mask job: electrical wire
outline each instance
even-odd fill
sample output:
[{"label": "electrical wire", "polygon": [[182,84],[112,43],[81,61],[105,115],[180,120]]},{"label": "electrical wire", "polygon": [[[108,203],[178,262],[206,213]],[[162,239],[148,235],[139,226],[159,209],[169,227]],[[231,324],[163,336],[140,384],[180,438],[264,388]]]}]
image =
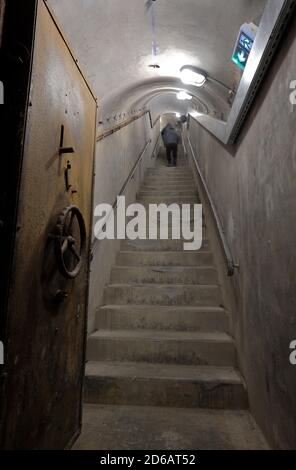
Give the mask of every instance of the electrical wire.
[{"label": "electrical wire", "polygon": [[155,1],[157,0],[147,0],[146,3],[146,8],[148,12],[149,10],[151,22],[152,36],[152,55],[153,63],[155,62],[156,58],[159,53],[159,47],[156,40],[156,20],[155,5]]}]

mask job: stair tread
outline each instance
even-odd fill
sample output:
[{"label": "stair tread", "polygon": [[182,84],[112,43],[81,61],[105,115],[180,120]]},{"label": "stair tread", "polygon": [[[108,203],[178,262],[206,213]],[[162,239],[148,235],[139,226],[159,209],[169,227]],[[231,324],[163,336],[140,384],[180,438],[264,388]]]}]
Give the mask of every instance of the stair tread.
[{"label": "stair tread", "polygon": [[215,261],[212,252],[204,250],[192,251],[163,251],[129,250],[128,251],[122,250],[117,255],[116,260],[116,264],[123,266],[136,266],[140,265],[149,266],[162,266],[179,267],[184,265],[193,267],[200,266],[215,267]]},{"label": "stair tread", "polygon": [[179,189],[179,190],[184,188],[193,189],[191,190],[195,191],[195,185],[192,183],[185,182],[177,183],[167,183],[169,182],[163,183],[155,183],[145,182],[142,186],[143,189],[147,189],[158,190],[163,188],[163,184],[166,184],[166,188],[172,190]]},{"label": "stair tread", "polygon": [[206,250],[200,251],[202,250],[186,250],[185,252],[180,250],[175,250],[157,251],[153,251],[149,250],[141,252],[139,252],[132,250],[122,250],[118,253],[123,254],[130,254],[135,255],[135,253],[139,256],[144,253],[145,255],[150,254],[154,256],[157,254],[158,255],[168,255],[170,256],[175,254],[179,255],[181,251],[181,253],[200,254],[198,253],[207,254],[212,254],[212,251]]},{"label": "stair tread", "polygon": [[164,175],[168,174],[173,175],[191,175],[192,177],[192,172],[189,168],[183,167],[171,167],[159,166],[151,171],[147,171],[147,176],[154,175],[158,175],[161,173]]},{"label": "stair tread", "polygon": [[233,339],[226,333],[222,332],[179,331],[163,330],[141,330],[137,329],[121,330],[102,330],[104,329],[93,332],[90,336],[89,339],[118,339],[126,339],[143,340],[145,339],[157,341],[169,340],[186,341],[191,341],[220,342],[233,343]]},{"label": "stair tread", "polygon": [[182,193],[190,194],[190,196],[196,196],[197,198],[197,192],[193,189],[170,189],[161,188],[157,189],[142,189],[140,190],[140,194],[149,193],[149,195],[156,195],[160,194],[161,195],[164,193],[168,193],[171,195]]},{"label": "stair tread", "polygon": [[152,310],[165,311],[173,311],[192,312],[201,313],[205,312],[206,313],[219,312],[224,313],[226,312],[223,307],[209,306],[202,307],[200,306],[182,306],[178,305],[172,306],[158,305],[154,305],[148,306],[150,305],[136,304],[122,304],[116,305],[110,304],[108,305],[104,305],[99,308],[102,309],[127,310],[127,308],[130,310],[147,310],[148,308]]},{"label": "stair tread", "polygon": [[192,177],[182,176],[176,177],[168,177],[164,178],[160,177],[154,177],[150,176],[145,179],[143,183],[145,184],[150,183],[155,184],[159,184],[164,183],[164,182],[173,184],[176,183],[187,183],[187,182],[193,185],[197,184],[196,183]]},{"label": "stair tread", "polygon": [[163,183],[158,185],[154,184],[149,184],[147,183],[142,186],[141,187],[141,191],[162,192],[163,190],[172,192],[177,191],[185,191],[183,190],[194,192],[197,196],[197,192],[194,185],[192,184],[185,183],[179,184],[171,184],[171,185],[166,182]]},{"label": "stair tread", "polygon": [[[177,252],[184,251],[184,244],[186,241],[185,239],[175,240],[171,238],[167,240],[125,240],[122,244],[122,251],[136,251],[155,252],[160,253],[164,251],[167,252]],[[201,247],[199,251],[209,251],[210,240],[203,238]],[[193,253],[198,250],[194,250],[185,250]]]},{"label": "stair tread", "polygon": [[167,283],[162,284],[148,283],[140,283],[132,282],[130,283],[109,283],[107,287],[107,288],[122,287],[129,288],[133,287],[138,288],[151,288],[155,289],[174,288],[178,288],[182,287],[185,289],[187,289],[191,287],[203,289],[208,288],[216,288],[221,286],[218,284],[186,284],[171,283],[167,284]]},{"label": "stair tread", "polygon": [[113,362],[88,361],[86,365],[86,373],[87,377],[94,376],[123,377],[158,379],[169,379],[183,381],[198,381],[240,384],[244,385],[244,381],[239,372],[234,367],[214,366],[198,366],[171,364],[161,364],[138,362],[121,362],[117,361]]},{"label": "stair tread", "polygon": [[122,269],[127,270],[132,269],[153,270],[161,271],[165,272],[178,271],[189,270],[187,271],[198,270],[209,270],[209,269],[217,271],[217,267],[211,265],[207,266],[206,265],[200,266],[179,265],[175,266],[168,266],[154,265],[156,266],[151,265],[147,266],[143,265],[132,265],[134,266],[126,265],[114,265],[113,268],[118,269]]}]

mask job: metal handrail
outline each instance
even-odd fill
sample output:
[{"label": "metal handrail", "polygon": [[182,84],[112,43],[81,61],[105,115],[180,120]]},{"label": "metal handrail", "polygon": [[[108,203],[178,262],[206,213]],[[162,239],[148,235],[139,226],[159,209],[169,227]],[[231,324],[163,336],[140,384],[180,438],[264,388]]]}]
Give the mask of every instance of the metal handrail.
[{"label": "metal handrail", "polygon": [[[150,138],[146,143],[138,158],[128,176],[123,185],[112,206],[112,210],[116,210],[117,206],[117,201],[119,196],[123,195],[126,189],[134,175],[138,167],[144,156],[149,145],[150,145],[152,141]],[[93,254],[93,252],[98,240],[96,237],[93,242],[91,251]],[[160,135],[159,135],[156,141],[153,151],[150,155],[153,155],[157,146],[159,141]],[[103,230],[106,225],[106,223],[102,229]]]},{"label": "metal handrail", "polygon": [[211,197],[208,187],[200,169],[195,153],[193,149],[191,141],[189,136],[187,136],[188,143],[192,154],[193,161],[194,163],[208,200],[209,204],[215,223],[215,224],[223,250],[223,253],[226,261],[227,267],[227,276],[234,276],[235,269],[239,269],[239,264],[234,262],[232,254],[225,236],[225,233],[219,217]]},{"label": "metal handrail", "polygon": [[[124,195],[123,194],[130,181],[134,175],[135,172],[138,166],[142,160],[146,151],[148,147],[152,141],[150,138],[146,143],[134,166],[131,171],[129,175],[121,189],[120,194],[119,192],[118,196]],[[157,139],[151,155],[153,155],[157,146],[160,136],[160,134]],[[115,204],[114,208],[118,207],[117,206],[117,198],[114,204]]]},{"label": "metal handrail", "polygon": [[[129,175],[121,189],[118,195],[119,196],[123,195],[130,181],[133,177],[138,166],[142,160],[147,149],[151,142],[152,142],[150,138],[146,143],[138,158],[131,171],[129,174]],[[114,204],[114,208],[118,207],[117,206],[117,199]]]}]

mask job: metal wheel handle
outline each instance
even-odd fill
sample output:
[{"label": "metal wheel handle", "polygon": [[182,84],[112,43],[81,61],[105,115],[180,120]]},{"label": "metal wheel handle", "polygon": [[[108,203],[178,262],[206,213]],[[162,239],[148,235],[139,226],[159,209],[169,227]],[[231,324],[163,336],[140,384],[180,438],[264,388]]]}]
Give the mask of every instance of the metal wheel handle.
[{"label": "metal wheel handle", "polygon": [[[68,279],[72,279],[76,278],[81,270],[85,259],[86,243],[86,230],[83,216],[78,207],[71,205],[64,209],[62,213],[58,217],[56,228],[55,243],[55,249],[59,270],[64,277]],[[76,219],[78,224],[80,235],[80,247],[77,246],[77,241],[71,233],[71,227],[74,219]],[[68,268],[65,258],[66,255],[74,261],[77,261],[73,268]],[[67,226],[66,222],[69,216],[70,215],[70,222]]]}]

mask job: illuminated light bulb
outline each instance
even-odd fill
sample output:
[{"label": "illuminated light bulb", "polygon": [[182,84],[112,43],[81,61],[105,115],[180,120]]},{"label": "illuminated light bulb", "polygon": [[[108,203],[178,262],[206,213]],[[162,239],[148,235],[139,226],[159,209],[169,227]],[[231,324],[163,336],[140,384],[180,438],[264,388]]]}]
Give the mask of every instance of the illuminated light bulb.
[{"label": "illuminated light bulb", "polygon": [[180,76],[181,80],[184,84],[198,86],[196,87],[201,87],[205,84],[206,80],[206,76],[205,75],[201,73],[185,67],[180,70]]},{"label": "illuminated light bulb", "polygon": [[190,115],[194,118],[198,117],[203,116],[203,113],[201,113],[197,111],[192,111],[191,110]]},{"label": "illuminated light bulb", "polygon": [[180,91],[177,95],[177,99],[180,100],[192,100],[192,96],[187,93],[184,91]]}]

